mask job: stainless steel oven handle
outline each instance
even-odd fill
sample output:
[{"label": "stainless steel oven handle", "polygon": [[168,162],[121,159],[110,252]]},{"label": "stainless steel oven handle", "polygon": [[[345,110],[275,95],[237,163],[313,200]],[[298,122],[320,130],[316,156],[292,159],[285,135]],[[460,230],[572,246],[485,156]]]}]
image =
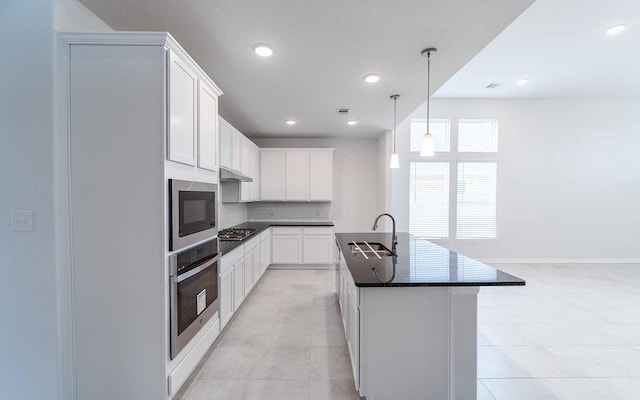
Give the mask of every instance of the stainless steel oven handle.
[{"label": "stainless steel oven handle", "polygon": [[210,267],[221,257],[221,253],[217,253],[212,259],[208,260],[200,266],[189,271],[183,274],[171,276],[173,283],[178,283],[183,281],[201,272]]}]

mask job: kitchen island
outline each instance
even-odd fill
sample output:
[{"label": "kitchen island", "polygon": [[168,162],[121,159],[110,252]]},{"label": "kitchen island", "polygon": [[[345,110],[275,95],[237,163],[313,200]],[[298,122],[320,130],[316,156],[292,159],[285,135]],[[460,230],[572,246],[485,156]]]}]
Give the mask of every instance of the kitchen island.
[{"label": "kitchen island", "polygon": [[340,259],[336,278],[339,300],[356,386],[360,395],[373,400],[453,399],[464,400],[476,398],[477,371],[477,296],[480,286],[524,285],[526,281],[423,239],[404,233],[399,233],[395,256],[386,254],[380,244],[392,251],[392,235],[387,233],[337,233],[336,238]]}]

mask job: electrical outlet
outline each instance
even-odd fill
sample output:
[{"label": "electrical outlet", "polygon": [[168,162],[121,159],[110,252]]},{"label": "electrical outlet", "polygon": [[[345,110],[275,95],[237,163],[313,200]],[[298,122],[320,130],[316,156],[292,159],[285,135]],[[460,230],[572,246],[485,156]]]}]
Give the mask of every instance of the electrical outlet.
[{"label": "electrical outlet", "polygon": [[320,216],[320,210],[316,210],[316,216]]},{"label": "electrical outlet", "polygon": [[270,216],[273,217],[274,215],[274,211],[272,210],[270,210]]},{"label": "electrical outlet", "polygon": [[32,210],[11,210],[11,230],[14,232],[29,232],[33,230]]}]

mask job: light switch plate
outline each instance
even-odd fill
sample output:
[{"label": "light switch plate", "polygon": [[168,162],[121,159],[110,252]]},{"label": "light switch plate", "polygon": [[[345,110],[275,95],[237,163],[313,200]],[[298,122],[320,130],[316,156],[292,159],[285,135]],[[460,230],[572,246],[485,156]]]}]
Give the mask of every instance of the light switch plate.
[{"label": "light switch plate", "polygon": [[28,232],[33,231],[33,227],[32,210],[11,210],[11,230],[14,232]]}]

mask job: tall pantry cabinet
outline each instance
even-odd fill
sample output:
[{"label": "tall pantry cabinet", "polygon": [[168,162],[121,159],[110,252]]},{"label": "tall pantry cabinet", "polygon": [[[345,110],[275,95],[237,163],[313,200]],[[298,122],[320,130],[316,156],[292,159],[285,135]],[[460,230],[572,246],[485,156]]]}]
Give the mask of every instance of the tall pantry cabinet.
[{"label": "tall pantry cabinet", "polygon": [[193,364],[193,360],[169,359],[168,312],[169,308],[168,233],[168,182],[172,168],[180,173],[180,177],[217,183],[217,101],[222,92],[169,34],[148,32],[60,33],[57,84],[59,111],[56,149],[60,196],[63,201],[62,224],[67,229],[61,236],[62,269],[69,278],[61,297],[70,322],[62,328],[72,348],[71,374],[75,377],[75,394],[78,399],[118,398],[153,399],[170,399],[190,372],[180,366]]}]

